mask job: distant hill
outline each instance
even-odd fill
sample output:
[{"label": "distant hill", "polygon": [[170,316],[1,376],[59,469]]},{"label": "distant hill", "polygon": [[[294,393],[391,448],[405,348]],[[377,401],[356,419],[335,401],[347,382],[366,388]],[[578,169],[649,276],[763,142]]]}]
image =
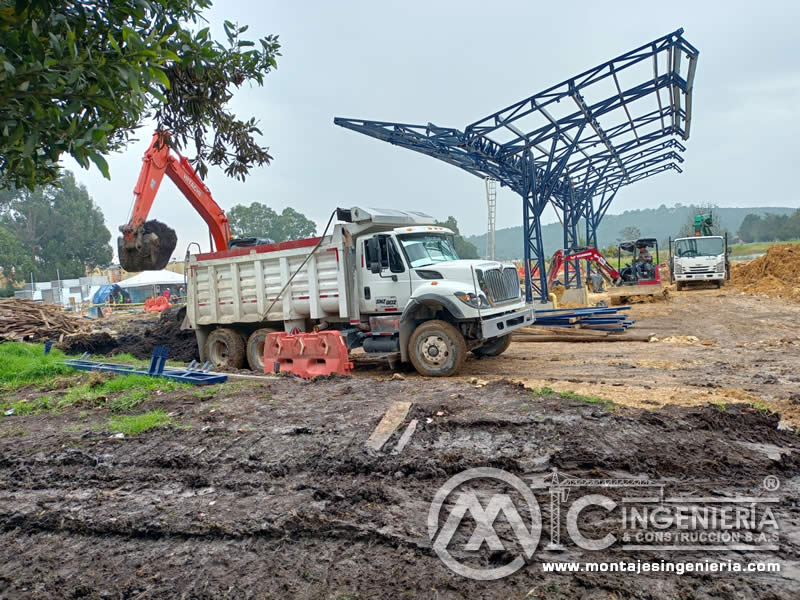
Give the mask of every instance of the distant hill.
[{"label": "distant hill", "polygon": [[[661,241],[676,236],[683,225],[687,223],[695,213],[695,207],[678,205],[674,207],[667,207],[663,205],[659,208],[632,210],[619,214],[607,214],[601,223],[598,232],[598,245],[602,248],[617,243],[621,230],[630,226],[639,227],[642,237],[654,237]],[[714,216],[719,216],[721,226],[729,231],[729,235],[735,236],[744,218],[749,214],[763,215],[769,213],[784,215],[794,213],[797,208],[783,207],[747,207],[743,208],[713,208]],[[496,235],[497,258],[510,259],[522,259],[522,226],[497,230]],[[563,230],[560,223],[548,224],[542,228],[546,255],[550,255],[563,244]],[[486,255],[486,234],[465,238],[474,244],[482,256]],[[585,234],[585,226],[582,221],[578,231],[582,238]]]}]

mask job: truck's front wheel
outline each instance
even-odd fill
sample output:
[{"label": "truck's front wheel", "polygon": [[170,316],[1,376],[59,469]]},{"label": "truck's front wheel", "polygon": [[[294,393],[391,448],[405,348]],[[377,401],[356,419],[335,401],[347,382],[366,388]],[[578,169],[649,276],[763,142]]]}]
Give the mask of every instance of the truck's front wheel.
[{"label": "truck's front wheel", "polygon": [[496,338],[488,342],[483,345],[472,350],[473,354],[479,357],[493,357],[498,356],[507,350],[511,344],[512,339],[510,334]]},{"label": "truck's front wheel", "polygon": [[414,367],[421,374],[427,376],[450,376],[455,374],[464,363],[467,351],[465,341],[461,333],[452,325],[444,321],[435,320],[424,323],[417,327],[412,334],[409,341],[409,356]]},{"label": "truck's front wheel", "polygon": [[210,333],[207,339],[205,353],[207,360],[210,360],[216,367],[238,369],[244,367],[245,355],[245,343],[241,334],[234,330],[227,328],[217,328]]}]

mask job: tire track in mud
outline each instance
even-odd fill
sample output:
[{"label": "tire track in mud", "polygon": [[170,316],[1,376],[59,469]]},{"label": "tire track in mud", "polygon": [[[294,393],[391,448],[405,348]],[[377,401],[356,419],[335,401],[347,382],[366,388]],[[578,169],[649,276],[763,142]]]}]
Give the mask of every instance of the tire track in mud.
[{"label": "tire track in mud", "polygon": [[[194,597],[329,596],[352,591],[371,598],[430,595],[430,589],[449,590],[451,597],[522,597],[538,586],[546,593],[546,577],[534,570],[493,587],[457,578],[438,561],[427,538],[425,519],[432,494],[451,475],[473,466],[495,466],[526,476],[547,473],[552,466],[575,476],[602,477],[617,473],[673,478],[677,488],[692,492],[741,493],[770,473],[800,483],[799,440],[792,432],[777,431],[777,418],[746,407],[673,408],[651,413],[626,409],[610,412],[597,406],[555,397],[534,397],[520,385],[494,384],[480,388],[449,382],[433,383],[419,394],[406,382],[369,382],[376,399],[361,405],[345,397],[338,408],[347,418],[333,418],[341,383],[335,380],[299,388],[318,396],[305,399],[305,417],[293,404],[259,412],[257,396],[234,399],[224,410],[237,418],[225,431],[217,424],[206,431],[202,404],[183,416],[193,427],[152,431],[130,440],[110,440],[100,432],[80,439],[80,448],[65,448],[76,436],[46,433],[24,441],[20,454],[0,438],[0,576],[19,597],[105,596],[172,596],[178,589]],[[565,598],[578,597],[587,586],[624,597],[689,598],[698,586],[715,598],[726,595],[716,582],[698,578],[627,582],[595,574],[583,577],[556,577]],[[362,445],[392,397],[405,396],[415,403],[408,418],[419,419],[417,432],[401,455],[391,455],[399,430],[380,453],[365,450]],[[742,577],[730,580],[743,598],[784,597],[779,582],[768,580],[759,587]],[[278,399],[296,397],[298,388],[291,380],[271,384]],[[766,452],[743,444],[758,444],[787,450],[775,460]],[[780,554],[789,559],[798,554],[796,543],[783,541]],[[800,520],[800,506],[788,504],[781,518]]]}]

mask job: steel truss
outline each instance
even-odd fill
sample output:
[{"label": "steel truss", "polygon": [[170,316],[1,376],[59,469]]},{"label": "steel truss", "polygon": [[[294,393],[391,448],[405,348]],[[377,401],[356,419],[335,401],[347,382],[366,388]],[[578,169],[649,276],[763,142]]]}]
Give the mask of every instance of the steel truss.
[{"label": "steel truss", "polygon": [[[444,161],[481,178],[492,177],[519,194],[523,200],[523,216],[526,299],[546,302],[548,295],[540,216],[549,201],[562,211],[565,248],[578,246],[580,218],[586,221],[586,244],[597,246],[597,228],[619,188],[671,169],[680,173],[684,148],[676,138],[689,139],[692,111],[692,92],[698,53],[679,29],[466,126],[463,131],[454,128],[343,118],[333,120],[338,125]],[[577,263],[565,269],[565,285],[580,285],[580,274]],[[532,261],[538,265],[536,280],[532,280]]]}]

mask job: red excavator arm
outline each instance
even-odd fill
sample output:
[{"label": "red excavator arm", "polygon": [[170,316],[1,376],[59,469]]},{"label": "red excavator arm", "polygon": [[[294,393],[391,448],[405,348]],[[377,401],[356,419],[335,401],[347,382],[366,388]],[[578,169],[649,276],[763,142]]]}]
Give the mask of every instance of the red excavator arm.
[{"label": "red excavator arm", "polygon": [[593,248],[589,247],[584,249],[578,250],[565,255],[562,249],[557,250],[553,256],[548,274],[548,289],[551,287],[565,262],[575,260],[587,260],[593,262],[599,266],[603,272],[610,280],[612,284],[618,285],[621,281],[621,277],[618,271],[610,265],[600,252]]},{"label": "red excavator arm", "polygon": [[223,210],[214,200],[209,189],[201,180],[185,157],[173,154],[165,143],[158,144],[168,134],[156,132],[144,156],[141,172],[134,190],[135,202],[129,223],[119,228],[123,235],[117,240],[121,266],[128,271],[155,270],[165,268],[177,243],[175,232],[164,224],[154,220],[146,220],[165,174],[170,178],[208,225],[216,250],[227,250],[231,235],[228,220]]}]

